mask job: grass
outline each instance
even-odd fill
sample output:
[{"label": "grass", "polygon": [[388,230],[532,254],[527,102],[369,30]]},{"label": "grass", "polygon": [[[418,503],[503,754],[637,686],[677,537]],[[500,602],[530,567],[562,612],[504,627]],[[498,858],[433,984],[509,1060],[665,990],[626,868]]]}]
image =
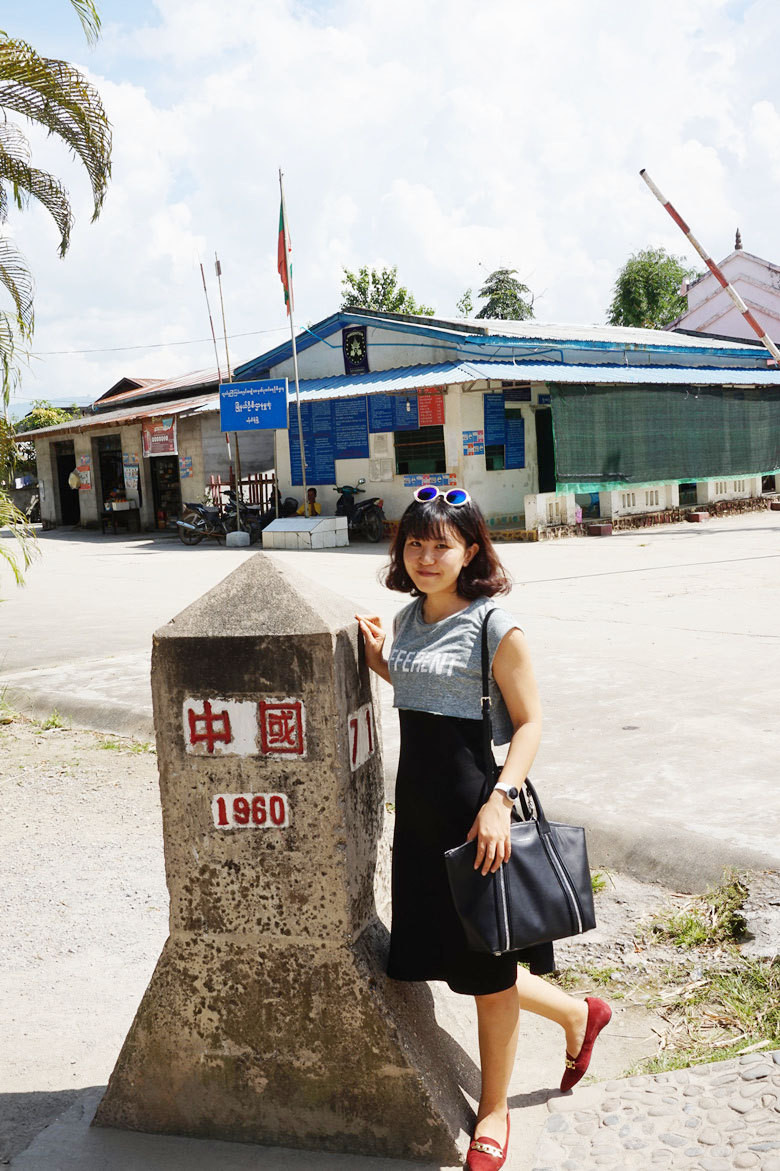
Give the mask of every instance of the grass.
[{"label": "grass", "polygon": [[629,1073],[653,1073],[732,1058],[746,1052],[780,1048],[780,959],[767,960],[736,956],[734,964],[726,969],[704,971],[701,978],[680,987],[679,983],[672,996],[660,997],[663,1014],[671,1028],[663,1040],[664,1047],[659,1054],[638,1064]]},{"label": "grass", "polygon": [[602,987],[609,986],[613,998],[621,998],[622,992],[619,985],[614,984],[614,978],[619,969],[613,966],[581,965],[568,968],[557,973],[553,979],[555,985],[567,991],[580,992],[596,986]]},{"label": "grass", "polygon": [[156,751],[150,742],[130,741],[124,742],[116,738],[108,737],[98,745],[99,749],[110,751],[123,751],[138,754],[154,753]]},{"label": "grass", "polygon": [[747,887],[736,871],[730,870],[725,872],[721,883],[690,903],[688,907],[680,911],[656,917],[650,924],[650,932],[682,949],[736,944],[744,937],[746,930],[746,920],[743,912],[744,904],[749,892]]},{"label": "grass", "polygon": [[56,729],[63,729],[67,726],[65,721],[56,708],[55,708],[46,720],[40,723],[40,728],[44,731]]},{"label": "grass", "polygon": [[605,889],[608,883],[608,876],[604,871],[596,870],[591,872],[591,885],[593,893],[595,894],[599,893]]}]

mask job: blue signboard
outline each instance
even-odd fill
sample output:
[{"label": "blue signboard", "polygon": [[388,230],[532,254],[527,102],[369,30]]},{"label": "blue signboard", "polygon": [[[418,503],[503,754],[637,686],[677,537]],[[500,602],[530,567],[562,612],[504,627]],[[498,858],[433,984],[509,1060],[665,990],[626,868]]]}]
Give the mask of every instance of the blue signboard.
[{"label": "blue signboard", "polygon": [[505,469],[525,468],[524,433],[524,418],[517,412],[512,412],[506,418]]},{"label": "blue signboard", "polygon": [[419,424],[417,392],[413,391],[407,394],[393,395],[380,394],[368,396],[369,413],[369,429],[372,433],[393,431],[418,429]]},{"label": "blue signboard", "polygon": [[[303,430],[306,459],[306,480],[309,485],[335,484],[335,476],[332,416],[332,402],[306,402],[301,404],[301,422]],[[289,429],[288,433],[291,465],[291,480],[294,485],[303,484],[298,427],[297,407],[291,403],[289,409]]]},{"label": "blue signboard", "polygon": [[336,400],[333,404],[333,425],[336,459],[360,458],[369,458],[369,446],[366,396],[354,399]]},{"label": "blue signboard", "polygon": [[262,429],[284,429],[287,421],[287,379],[282,378],[220,384],[220,428],[222,432]]},{"label": "blue signboard", "polygon": [[485,394],[483,398],[484,408],[484,441],[486,445],[504,445],[506,441],[506,431],[504,401],[503,394]]}]

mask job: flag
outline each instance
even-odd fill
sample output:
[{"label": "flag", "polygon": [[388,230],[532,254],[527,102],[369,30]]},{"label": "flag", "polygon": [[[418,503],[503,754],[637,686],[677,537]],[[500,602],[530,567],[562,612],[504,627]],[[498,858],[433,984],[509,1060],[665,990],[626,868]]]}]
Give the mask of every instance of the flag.
[{"label": "flag", "polygon": [[292,305],[291,274],[292,266],[289,259],[291,248],[287,226],[285,222],[284,205],[283,199],[280,205],[278,245],[278,270],[284,291],[286,310],[289,317]]}]

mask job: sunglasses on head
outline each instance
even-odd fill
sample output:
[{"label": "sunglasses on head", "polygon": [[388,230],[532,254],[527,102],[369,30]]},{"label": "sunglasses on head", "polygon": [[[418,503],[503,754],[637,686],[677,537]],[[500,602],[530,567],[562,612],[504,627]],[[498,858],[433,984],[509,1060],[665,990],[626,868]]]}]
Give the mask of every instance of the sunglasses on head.
[{"label": "sunglasses on head", "polygon": [[456,507],[462,506],[471,502],[471,497],[465,489],[458,488],[442,489],[433,485],[425,485],[416,489],[413,495],[416,502],[429,503],[441,496],[448,505]]}]

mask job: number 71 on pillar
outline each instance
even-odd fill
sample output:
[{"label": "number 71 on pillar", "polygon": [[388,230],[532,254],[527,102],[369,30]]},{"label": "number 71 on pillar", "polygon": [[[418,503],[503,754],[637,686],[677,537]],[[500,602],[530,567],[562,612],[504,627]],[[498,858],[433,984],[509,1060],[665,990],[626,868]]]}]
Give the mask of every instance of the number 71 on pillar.
[{"label": "number 71 on pillar", "polygon": [[348,730],[350,765],[352,771],[363,765],[376,750],[376,731],[373,713],[373,707],[370,703],[361,706],[358,710],[350,715],[348,721]]}]

